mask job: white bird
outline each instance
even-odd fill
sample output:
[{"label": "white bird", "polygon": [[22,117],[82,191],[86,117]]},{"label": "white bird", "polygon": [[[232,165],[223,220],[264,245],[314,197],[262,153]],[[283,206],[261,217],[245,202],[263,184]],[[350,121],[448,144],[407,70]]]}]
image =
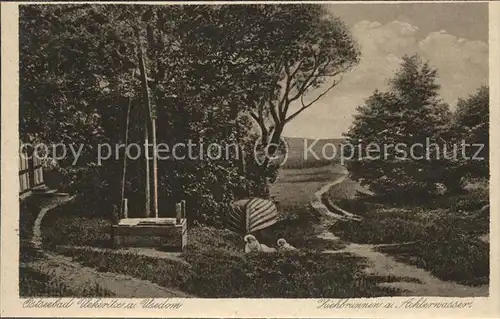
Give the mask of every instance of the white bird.
[{"label": "white bird", "polygon": [[249,234],[248,234],[244,237],[245,245],[245,253],[264,251],[262,246],[253,235]]},{"label": "white bird", "polygon": [[286,242],[286,240],[284,238],[281,238],[277,240],[278,249],[283,250],[296,250],[298,249]]},{"label": "white bird", "polygon": [[264,244],[260,244],[262,248],[262,251],[265,252],[269,253],[276,252],[276,249],[271,247],[268,247],[268,246]]}]

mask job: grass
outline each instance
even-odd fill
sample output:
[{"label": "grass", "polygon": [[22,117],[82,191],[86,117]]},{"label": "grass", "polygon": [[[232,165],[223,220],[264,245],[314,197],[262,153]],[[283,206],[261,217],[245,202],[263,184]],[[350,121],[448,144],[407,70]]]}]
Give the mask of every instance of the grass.
[{"label": "grass", "polygon": [[285,238],[287,242],[299,249],[307,249],[319,251],[327,249],[333,250],[337,249],[341,249],[345,247],[345,243],[341,241],[334,241],[323,239],[317,237],[318,233],[316,225],[321,222],[319,213],[309,206],[288,206],[287,211],[283,218],[275,225],[257,234],[257,238],[265,244],[276,246],[276,242],[278,238]]},{"label": "grass", "polygon": [[271,193],[280,204],[285,212],[288,207],[293,207],[298,205],[303,206],[308,205],[314,193],[328,182],[335,180],[343,174],[340,166],[330,165],[326,166],[300,169],[284,169],[280,170],[277,182],[271,187]]},{"label": "grass", "polygon": [[87,286],[81,291],[75,291],[70,288],[64,283],[53,278],[50,273],[46,274],[41,273],[33,269],[26,267],[20,267],[20,274],[19,289],[20,297],[46,297],[50,298],[59,297],[113,297],[112,293],[99,285],[98,284]]},{"label": "grass", "polygon": [[290,137],[284,137],[285,140],[288,146],[289,153],[286,161],[282,167],[286,169],[303,169],[318,168],[333,164],[334,162],[339,160],[340,153],[336,154],[333,153],[332,144],[339,153],[340,145],[344,139],[343,138],[323,139],[316,140],[314,139]]},{"label": "grass", "polygon": [[108,219],[88,214],[82,209],[81,203],[75,201],[60,206],[47,213],[42,222],[42,243],[47,249],[59,245],[82,246],[107,247],[111,247],[112,243],[111,232],[112,221]]},{"label": "grass", "polygon": [[56,270],[52,269],[43,273],[31,267],[31,263],[35,262],[42,261],[46,258],[42,253],[26,243],[21,243],[21,248],[19,272],[19,293],[20,297],[103,297],[112,297],[113,294],[98,284],[86,285],[79,289],[72,289],[67,283],[57,279],[54,274]]},{"label": "grass", "polygon": [[330,194],[338,206],[350,212],[363,216],[363,220],[359,222],[353,221],[339,221],[331,227],[331,231],[343,239],[351,242],[367,244],[390,244],[408,242],[416,242],[412,245],[379,248],[379,250],[394,257],[398,260],[427,270],[440,279],[453,281],[467,285],[478,285],[487,284],[489,279],[489,245],[479,240],[478,237],[489,232],[489,215],[480,215],[476,212],[488,202],[488,192],[484,189],[474,189],[462,194],[437,196],[429,199],[427,203],[400,204],[387,198],[375,197],[353,197],[351,193],[345,191],[341,189],[349,186],[344,185],[336,189],[332,189]]},{"label": "grass", "polygon": [[109,272],[127,275],[156,283],[165,287],[176,288],[180,287],[186,277],[189,267],[188,265],[169,259],[141,255],[130,252],[126,253],[118,253],[112,249],[103,249],[97,250],[89,248],[55,247],[55,251],[60,254],[73,258],[73,260],[81,264],[95,269],[101,272]]},{"label": "grass", "polygon": [[383,278],[371,277],[363,274],[364,261],[346,254],[322,254],[309,251],[303,251],[296,253],[258,254],[245,255],[238,251],[225,248],[216,248],[205,245],[199,246],[200,242],[214,242],[213,238],[214,234],[223,238],[226,234],[214,230],[205,233],[206,239],[199,238],[195,244],[190,245],[184,256],[189,265],[164,258],[127,253],[117,253],[113,250],[103,249],[99,251],[88,249],[57,248],[59,253],[72,257],[76,261],[103,272],[119,273],[150,281],[166,287],[175,288],[199,297],[212,298],[224,297],[229,298],[269,298],[370,297],[396,295],[401,291],[378,287],[377,283],[383,281]]},{"label": "grass", "polygon": [[203,251],[188,253],[186,258],[192,265],[191,277],[185,282],[184,289],[198,293],[200,297],[265,298],[343,298],[384,296],[398,294],[395,290],[379,288],[376,279],[362,274],[363,261],[359,259],[346,254],[324,254],[304,251],[297,253],[257,254],[242,256],[230,256],[221,252]]},{"label": "grass", "polygon": [[420,268],[428,270],[437,277],[443,280],[449,280],[457,282],[461,284],[473,286],[489,284],[489,248],[487,244],[476,239],[456,236],[452,238],[442,238],[442,242],[437,238],[427,242],[423,241],[411,246],[391,247],[378,248],[382,252],[391,255],[398,261],[414,265]]}]

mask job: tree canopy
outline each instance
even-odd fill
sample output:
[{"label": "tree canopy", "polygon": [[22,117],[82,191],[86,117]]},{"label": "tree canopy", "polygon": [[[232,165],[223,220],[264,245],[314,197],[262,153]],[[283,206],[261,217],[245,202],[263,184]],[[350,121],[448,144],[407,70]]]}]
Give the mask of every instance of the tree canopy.
[{"label": "tree canopy", "polygon": [[[446,160],[437,156],[439,149],[427,147],[433,144],[443,145],[444,133],[449,127],[451,116],[448,106],[439,99],[439,86],[436,81],[437,71],[431,67],[418,56],[404,56],[400,68],[389,82],[390,87],[387,93],[375,91],[358,110],[352,126],[346,134],[347,142],[354,146],[354,157],[346,163],[353,178],[367,184],[376,192],[388,195],[402,193],[417,195],[427,194],[435,189],[435,184],[442,179],[442,171],[446,164]],[[370,147],[375,151],[371,152]]]},{"label": "tree canopy", "polygon": [[[158,141],[171,145],[188,140],[238,144],[251,151],[255,139],[253,118],[259,128],[262,144],[279,141],[284,125],[311,105],[323,95],[303,97],[326,82],[328,91],[339,82],[335,77],[347,71],[357,63],[359,52],[347,29],[341,21],[331,16],[319,5],[257,5],[239,6],[221,5],[199,6],[97,5],[80,4],[76,5],[29,5],[20,7],[20,134],[24,142],[85,144],[84,154],[75,167],[63,160],[58,164],[69,176],[69,183],[84,193],[100,193],[105,203],[116,203],[120,181],[121,161],[106,161],[99,167],[96,162],[96,145],[124,143],[129,102],[131,123],[129,142],[139,142],[143,136],[144,126],[139,120],[145,113],[139,75],[138,48],[142,46],[152,114],[156,118]],[[219,160],[167,160],[158,162],[160,194],[164,201],[186,199],[196,213],[195,219],[204,220],[212,218],[210,214],[232,199],[237,190],[243,188],[248,196],[258,191],[262,179],[275,173],[275,168],[268,170],[253,163],[253,154],[246,153],[247,171],[241,172],[241,159]],[[143,163],[137,160],[130,164],[127,193],[140,199]],[[290,106],[293,101],[303,101],[302,107],[291,114]]]}]

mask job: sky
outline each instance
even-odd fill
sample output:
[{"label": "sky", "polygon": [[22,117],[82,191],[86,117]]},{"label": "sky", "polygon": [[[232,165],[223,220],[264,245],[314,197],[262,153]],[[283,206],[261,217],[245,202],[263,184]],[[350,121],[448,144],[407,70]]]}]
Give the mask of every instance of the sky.
[{"label": "sky", "polygon": [[[438,70],[438,82],[441,86],[441,97],[454,110],[458,98],[467,96],[473,93],[482,85],[488,85],[488,3],[400,3],[398,4],[330,4],[327,8],[347,25],[361,50],[361,61],[354,69],[343,75],[342,82],[308,109],[286,125],[283,135],[293,137],[324,138],[340,137],[350,127],[357,106],[362,105],[365,99],[371,95],[375,89],[386,90],[388,81],[399,67],[403,56],[417,53]],[[321,90],[305,95],[305,101],[318,95]],[[291,107],[291,112],[300,106],[296,104]]]}]

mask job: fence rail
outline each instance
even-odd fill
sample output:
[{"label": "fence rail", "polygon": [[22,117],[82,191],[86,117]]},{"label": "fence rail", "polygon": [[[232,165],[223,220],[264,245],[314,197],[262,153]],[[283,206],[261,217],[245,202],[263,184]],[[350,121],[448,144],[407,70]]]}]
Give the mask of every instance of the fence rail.
[{"label": "fence rail", "polygon": [[35,156],[31,157],[26,153],[19,153],[19,171],[20,195],[28,192],[34,188],[34,187],[42,185],[44,183],[43,176],[43,166],[41,160]]}]

